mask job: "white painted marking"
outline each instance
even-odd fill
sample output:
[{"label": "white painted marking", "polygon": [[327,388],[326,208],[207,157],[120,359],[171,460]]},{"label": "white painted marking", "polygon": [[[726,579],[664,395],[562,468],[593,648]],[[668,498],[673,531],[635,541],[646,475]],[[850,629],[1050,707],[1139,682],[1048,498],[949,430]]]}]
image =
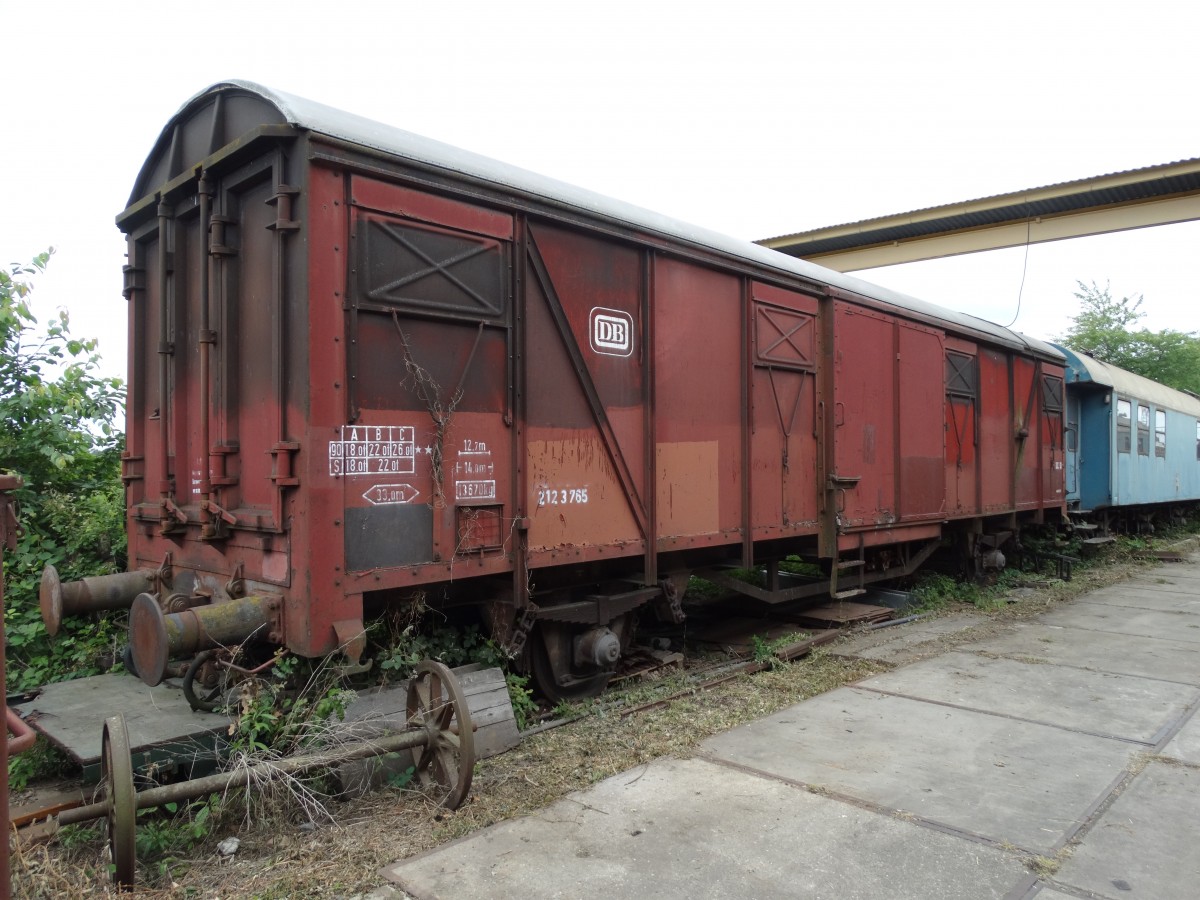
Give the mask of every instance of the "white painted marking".
[{"label": "white painted marking", "polygon": [[624,311],[600,307],[591,309],[589,325],[590,344],[593,351],[600,354],[621,357],[629,357],[633,351],[634,322],[632,316]]},{"label": "white painted marking", "polygon": [[577,488],[573,487],[558,487],[538,486],[537,507],[541,507],[557,505],[574,505],[587,504],[589,500],[588,490],[587,486]]},{"label": "white painted marking", "polygon": [[339,439],[329,442],[330,476],[346,475],[350,476],[388,474],[415,474],[415,428],[411,426],[341,426]]},{"label": "white painted marking", "polygon": [[496,480],[471,480],[469,481],[457,481],[455,486],[456,500],[496,499]]},{"label": "white painted marking", "polygon": [[411,503],[419,495],[419,491],[411,485],[406,484],[385,484],[375,485],[362,494],[363,498],[373,505],[390,505]]}]

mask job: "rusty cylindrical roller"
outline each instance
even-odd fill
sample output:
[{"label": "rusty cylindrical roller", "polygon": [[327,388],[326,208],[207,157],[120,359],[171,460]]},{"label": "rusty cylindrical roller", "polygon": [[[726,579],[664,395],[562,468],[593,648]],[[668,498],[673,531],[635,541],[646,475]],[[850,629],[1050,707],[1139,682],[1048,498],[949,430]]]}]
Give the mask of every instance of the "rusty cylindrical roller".
[{"label": "rusty cylindrical roller", "polygon": [[63,616],[117,609],[128,609],[138,595],[152,590],[151,574],[147,572],[137,571],[85,578],[78,581],[62,582],[54,565],[47,565],[43,572],[39,593],[41,615],[48,633],[53,637],[59,631]]},{"label": "rusty cylindrical roller", "polygon": [[264,639],[269,626],[268,597],[255,596],[197,607],[176,613],[164,614],[153,596],[143,592],[134,599],[130,611],[129,638],[134,664],[139,676],[147,685],[155,686],[163,680],[169,659],[220,646],[241,643],[259,631]]}]

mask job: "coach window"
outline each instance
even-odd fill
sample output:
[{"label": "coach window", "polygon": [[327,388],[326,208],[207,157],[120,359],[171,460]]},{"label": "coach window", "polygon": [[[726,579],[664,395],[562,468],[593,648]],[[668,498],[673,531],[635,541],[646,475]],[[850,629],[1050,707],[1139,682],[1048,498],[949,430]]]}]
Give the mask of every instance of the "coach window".
[{"label": "coach window", "polygon": [[1200,461],[1200,421],[1197,421],[1197,460]]},{"label": "coach window", "polygon": [[1139,455],[1149,455],[1149,450],[1150,438],[1149,434],[1150,420],[1150,410],[1148,406],[1138,404],[1138,430],[1137,443]]},{"label": "coach window", "polygon": [[1129,453],[1131,449],[1131,401],[1124,399],[1117,399],[1117,416],[1116,431],[1118,452]]},{"label": "coach window", "polygon": [[1155,409],[1155,457],[1165,458],[1166,454],[1166,414],[1164,410],[1160,409]]}]

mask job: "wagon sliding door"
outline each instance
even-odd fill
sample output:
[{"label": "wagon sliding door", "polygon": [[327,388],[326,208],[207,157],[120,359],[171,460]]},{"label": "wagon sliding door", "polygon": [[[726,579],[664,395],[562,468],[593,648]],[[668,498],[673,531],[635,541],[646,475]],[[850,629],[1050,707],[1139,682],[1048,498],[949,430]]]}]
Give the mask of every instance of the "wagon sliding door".
[{"label": "wagon sliding door", "polygon": [[330,473],[341,479],[344,488],[346,570],[356,572],[500,555],[511,546],[512,501],[509,474],[511,462],[510,339],[512,215],[357,176],[351,182],[353,264],[346,307],[348,391],[344,422],[329,445]]},{"label": "wagon sliding door", "polygon": [[649,265],[644,253],[629,245],[542,222],[531,222],[527,234],[528,261],[524,310],[524,460],[528,511],[530,560],[536,565],[589,561],[613,555],[647,554],[652,572],[651,501],[649,494],[646,403],[648,346],[645,337],[645,311]]},{"label": "wagon sliding door", "polygon": [[818,301],[812,297],[756,283],[753,287],[752,324],[752,393],[750,505],[755,540],[815,532],[818,526],[817,461],[817,408],[816,403],[817,315]]},{"label": "wagon sliding door", "polygon": [[1065,399],[1063,378],[1057,372],[1041,374],[1040,399],[1041,413],[1039,430],[1041,475],[1041,499],[1046,507],[1052,507],[1063,502],[1066,490],[1065,455],[1066,457],[1064,418]]},{"label": "wagon sliding door", "polygon": [[[872,543],[871,534],[888,530],[890,540],[934,536],[938,526],[913,529],[918,523],[940,519],[944,513],[944,341],[940,333],[882,313],[838,302],[834,306],[834,336],[833,463],[827,478],[830,508],[840,532],[862,531],[866,542]],[[907,525],[909,534],[897,530]]]},{"label": "wagon sliding door", "polygon": [[947,495],[947,513],[953,516],[969,516],[977,514],[979,509],[978,423],[979,419],[979,372],[975,345],[965,341],[948,339],[945,359],[946,373],[945,422],[945,479]]}]

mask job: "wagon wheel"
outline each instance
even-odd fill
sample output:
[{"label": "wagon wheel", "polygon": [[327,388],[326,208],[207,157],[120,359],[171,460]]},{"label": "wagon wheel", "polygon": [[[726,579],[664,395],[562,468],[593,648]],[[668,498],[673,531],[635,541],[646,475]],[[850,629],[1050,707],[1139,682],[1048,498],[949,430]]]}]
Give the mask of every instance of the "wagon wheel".
[{"label": "wagon wheel", "polygon": [[192,709],[196,711],[212,712],[219,707],[225,705],[229,686],[229,669],[220,665],[217,659],[219,650],[205,650],[193,657],[184,675],[182,687],[184,695]]},{"label": "wagon wheel", "polygon": [[[538,692],[552,704],[578,702],[598,696],[605,690],[614,673],[609,667],[575,664],[576,641],[588,631],[589,626],[574,626],[556,622],[547,621],[539,623],[527,644],[529,670]],[[613,621],[610,629],[617,633],[625,632],[629,623],[629,613]]]},{"label": "wagon wheel", "polygon": [[136,666],[133,659],[132,646],[128,644],[122,649],[121,660],[125,672],[135,677],[138,677]]},{"label": "wagon wheel", "polygon": [[113,880],[118,886],[128,887],[134,884],[136,868],[136,793],[134,788],[130,744],[123,715],[119,714],[106,720],[102,734],[101,772],[106,794],[106,815],[110,849],[113,865]]},{"label": "wagon wheel", "polygon": [[408,688],[407,705],[408,727],[425,731],[427,742],[413,750],[416,778],[431,778],[445,794],[439,804],[451,810],[458,809],[470,790],[475,760],[473,730],[468,707],[457,681],[445,665],[431,660],[422,660]]},{"label": "wagon wheel", "polygon": [[534,683],[542,695],[553,704],[564,702],[573,703],[597,697],[605,690],[611,678],[612,672],[602,672],[576,681],[568,685],[563,685],[558,682],[548,651],[543,640],[536,639],[531,641],[530,656],[530,665]]}]

